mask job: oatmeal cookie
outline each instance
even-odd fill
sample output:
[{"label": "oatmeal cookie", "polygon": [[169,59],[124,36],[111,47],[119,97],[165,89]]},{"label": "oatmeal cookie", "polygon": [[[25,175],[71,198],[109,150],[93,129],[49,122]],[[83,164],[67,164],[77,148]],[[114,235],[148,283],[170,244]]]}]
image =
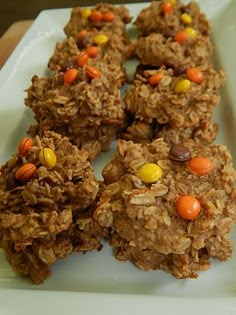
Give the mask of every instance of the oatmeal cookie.
[{"label": "oatmeal cookie", "polygon": [[107,185],[101,196],[99,203],[94,215],[100,225],[112,229],[110,243],[114,247],[116,258],[120,260],[129,260],[143,270],[161,269],[171,274],[177,278],[197,278],[199,270],[207,270],[210,266],[210,257],[214,257],[223,262],[232,256],[233,245],[229,235],[236,218],[236,209],[235,202],[236,192],[235,188],[236,172],[233,167],[231,155],[224,145],[212,145],[208,146],[189,141],[183,144],[171,147],[160,138],[148,144],[135,144],[131,141],[118,140],[117,150],[112,159],[103,170],[104,181]]},{"label": "oatmeal cookie", "polygon": [[219,128],[217,123],[211,120],[203,120],[198,122],[200,123],[193,127],[173,127],[168,124],[158,124],[154,119],[151,124],[144,120],[133,120],[129,125],[124,132],[121,133],[120,138],[127,140],[131,140],[136,143],[141,143],[150,142],[158,138],[163,138],[167,143],[171,145],[185,142],[191,139],[199,143],[205,144],[209,144],[213,142],[216,138],[217,134]]},{"label": "oatmeal cookie", "polygon": [[[177,75],[173,69],[166,69],[163,67],[159,69],[144,71],[143,75],[137,74],[136,78],[127,91],[125,98],[126,111],[136,119],[145,121],[152,125],[154,119],[159,125],[168,124],[173,127],[191,127],[198,126],[200,121],[212,119],[213,110],[220,100],[220,96],[219,89],[223,84],[225,77],[223,71],[215,71],[211,65],[206,64],[195,68],[184,69],[183,73]],[[201,81],[196,81],[191,75],[191,70],[201,74]]]},{"label": "oatmeal cookie", "polygon": [[212,53],[212,45],[210,41],[209,37],[199,34],[193,37],[187,37],[184,42],[180,42],[176,41],[173,37],[166,38],[161,34],[157,33],[153,33],[145,37],[141,37],[136,41],[131,44],[129,48],[129,54],[134,57],[138,58],[141,64],[145,65],[149,65],[156,66],[160,67],[164,65],[172,68],[189,67],[198,66],[207,63]]},{"label": "oatmeal cookie", "polygon": [[93,218],[94,208],[99,191],[99,185],[88,158],[88,151],[81,151],[69,142],[67,138],[53,132],[47,131],[41,138],[36,136],[34,140],[23,138],[19,145],[17,153],[0,168],[0,196],[1,200],[0,213],[1,247],[6,251],[6,255],[13,268],[22,275],[28,276],[36,283],[40,282],[49,276],[50,272],[49,266],[53,264],[58,258],[64,258],[73,251],[85,252],[92,249],[101,250],[101,240],[106,233]]},{"label": "oatmeal cookie", "polygon": [[[128,24],[132,19],[127,8],[123,5],[119,6],[115,6],[110,4],[103,3],[99,3],[92,9],[76,7],[72,9],[70,19],[64,28],[65,34],[69,37],[76,37],[79,32],[85,29],[89,31],[95,28],[96,29],[102,32],[104,31],[108,31],[119,36],[127,36],[125,30],[126,24]],[[109,19],[106,15],[110,15]]]},{"label": "oatmeal cookie", "polygon": [[166,5],[166,1],[152,1],[150,5],[142,10],[138,15],[134,23],[138,29],[141,34],[146,36],[152,33],[160,33],[167,37],[171,36],[178,31],[190,26],[196,30],[203,35],[208,36],[210,32],[210,24],[205,14],[200,11],[200,7],[197,3],[192,1],[187,4],[184,4],[177,0],[175,5],[168,4],[168,10],[169,11],[165,10]]},{"label": "oatmeal cookie", "polygon": [[113,65],[109,65],[101,62],[96,64],[96,68],[89,65],[73,69],[73,73],[77,74],[73,82],[69,83],[65,82],[65,74],[69,72],[57,72],[51,77],[40,78],[35,75],[32,79],[32,84],[27,91],[28,95],[24,103],[33,110],[37,125],[30,128],[30,133],[33,135],[37,134],[41,135],[45,130],[52,130],[68,137],[72,143],[76,145],[80,148],[88,150],[92,160],[101,151],[108,151],[110,143],[115,139],[119,131],[123,126],[125,122],[125,116],[120,93],[121,77],[123,73],[119,73],[119,66]]},{"label": "oatmeal cookie", "polygon": [[128,46],[129,42],[127,36],[121,36],[114,34],[110,30],[106,30],[102,32],[96,29],[92,29],[90,32],[85,30],[78,34],[76,38],[71,36],[67,38],[63,41],[57,43],[54,53],[49,60],[48,65],[50,69],[59,71],[68,68],[72,65],[76,65],[78,61],[79,56],[82,52],[87,53],[90,58],[93,58],[93,63],[101,60],[105,63],[110,64],[122,65],[128,57]]}]

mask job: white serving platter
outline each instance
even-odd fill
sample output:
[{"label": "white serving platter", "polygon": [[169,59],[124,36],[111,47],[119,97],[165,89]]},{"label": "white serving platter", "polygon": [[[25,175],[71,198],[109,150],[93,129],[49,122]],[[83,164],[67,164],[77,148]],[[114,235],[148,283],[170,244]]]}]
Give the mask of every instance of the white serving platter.
[{"label": "white serving platter", "polygon": [[[34,285],[29,281],[18,276],[11,270],[2,251],[0,251],[0,315],[19,314],[17,315],[62,314],[72,313],[87,315],[101,314],[105,315],[132,314],[170,314],[181,315],[186,314],[197,315],[201,314],[218,315],[236,314],[236,253],[234,252],[232,259],[225,263],[221,263],[213,260],[211,270],[201,273],[198,279],[177,280],[171,276],[161,271],[143,272],[136,268],[129,262],[123,263],[116,261],[113,256],[111,248],[105,243],[102,252],[92,252],[85,255],[79,254],[72,255],[67,259],[57,262],[52,268],[52,276],[42,284]],[[42,11],[6,63],[0,72],[0,164],[4,163],[15,152],[18,142],[25,134],[32,121],[32,114],[24,105],[25,90],[30,84],[31,77],[35,74],[42,76],[47,73],[47,63],[54,50],[56,42],[65,39],[63,28],[70,16],[70,8]],[[215,50],[213,60],[216,68],[222,68],[226,71],[227,80],[225,86],[222,90],[222,100],[215,111],[215,117],[220,126],[217,142],[226,144],[231,152],[236,163],[236,148],[235,144],[236,134],[236,78],[235,74],[236,58],[236,21],[235,17],[236,7],[236,1],[230,0],[204,0],[198,1],[212,23],[212,38]],[[101,154],[94,164],[97,177],[101,178],[101,169],[111,157],[112,151],[106,154]],[[149,4],[148,3],[126,4],[134,18],[142,8]],[[236,228],[232,233],[232,239],[236,242]],[[128,30],[134,34],[134,26],[128,25]]]}]

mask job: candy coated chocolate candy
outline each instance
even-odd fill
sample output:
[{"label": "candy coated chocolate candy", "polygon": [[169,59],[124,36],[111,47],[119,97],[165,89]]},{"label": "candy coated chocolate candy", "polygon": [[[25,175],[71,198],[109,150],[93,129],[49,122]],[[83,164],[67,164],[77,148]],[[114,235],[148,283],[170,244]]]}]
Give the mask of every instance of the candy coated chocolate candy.
[{"label": "candy coated chocolate candy", "polygon": [[31,179],[35,173],[37,169],[35,164],[30,163],[28,163],[22,166],[16,171],[15,176],[16,179],[21,182],[25,182]]},{"label": "candy coated chocolate candy", "polygon": [[49,148],[42,148],[39,153],[39,157],[40,163],[46,167],[51,168],[53,168],[56,164],[57,159],[55,153]]},{"label": "candy coated chocolate candy", "polygon": [[140,168],[137,173],[137,176],[141,178],[145,183],[153,183],[157,181],[162,175],[162,170],[159,165],[152,163],[147,163],[140,167]]},{"label": "candy coated chocolate candy", "polygon": [[212,171],[213,167],[211,160],[206,157],[198,156],[199,157],[194,157],[194,158],[188,161],[188,167],[191,172],[199,176],[203,176],[208,174]]},{"label": "candy coated chocolate candy", "polygon": [[186,146],[178,145],[173,145],[170,150],[169,153],[169,158],[173,161],[179,163],[183,163],[187,161],[191,158],[191,153],[188,148],[184,147]]},{"label": "candy coated chocolate candy", "polygon": [[81,50],[85,48],[88,44],[89,40],[88,41],[88,36],[86,35],[84,36],[79,36],[76,41],[77,47]]},{"label": "candy coated chocolate candy", "polygon": [[25,156],[28,152],[33,144],[33,143],[32,139],[28,137],[24,137],[20,142],[18,146],[18,152],[19,156]]},{"label": "candy coated chocolate candy", "polygon": [[12,172],[8,174],[6,178],[5,187],[6,185],[6,190],[9,191],[15,188],[17,185],[18,184],[15,178],[14,172],[13,174]]},{"label": "candy coated chocolate candy", "polygon": [[70,69],[74,68],[76,65],[71,61],[68,60],[64,62],[61,66],[61,71],[65,72]]},{"label": "candy coated chocolate candy", "polygon": [[178,76],[186,72],[187,68],[187,65],[179,65],[181,66],[177,66],[174,70],[174,75],[177,76]]},{"label": "candy coated chocolate candy", "polygon": [[199,214],[201,209],[201,205],[199,201],[194,197],[190,195],[183,195],[179,197],[176,202],[176,207],[177,211],[182,218],[189,220],[193,220],[197,218]]}]

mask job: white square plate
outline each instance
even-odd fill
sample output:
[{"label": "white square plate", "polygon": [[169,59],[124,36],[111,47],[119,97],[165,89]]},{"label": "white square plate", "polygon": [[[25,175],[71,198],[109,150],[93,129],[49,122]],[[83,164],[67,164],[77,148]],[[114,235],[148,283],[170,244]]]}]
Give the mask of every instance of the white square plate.
[{"label": "white square plate", "polygon": [[[0,314],[36,315],[43,314],[62,314],[74,312],[85,315],[100,314],[106,315],[129,314],[139,315],[152,313],[181,315],[186,314],[196,315],[203,314],[212,314],[217,315],[236,314],[236,260],[235,251],[232,259],[224,264],[213,260],[210,271],[202,272],[197,280],[177,280],[171,276],[161,271],[142,272],[129,263],[123,263],[116,261],[112,255],[112,251],[106,243],[102,252],[92,252],[85,255],[75,254],[62,261],[58,261],[52,268],[52,276],[41,285],[34,285],[29,281],[21,278],[14,274],[5,259],[4,253],[0,251]],[[65,39],[63,28],[70,16],[70,9],[46,10],[40,14],[24,37],[0,72],[0,164],[4,163],[14,152],[19,141],[25,134],[32,120],[32,114],[24,105],[25,90],[31,83],[31,77],[35,74],[42,76],[47,73],[47,63],[54,50],[56,42]],[[216,111],[215,116],[220,125],[220,132],[216,142],[227,144],[236,162],[236,151],[234,143],[236,136],[235,122],[236,106],[235,79],[234,75],[236,60],[236,21],[235,17],[236,7],[236,1],[231,0],[201,0],[200,4],[202,9],[211,21],[213,27],[212,38],[215,47],[213,61],[217,69],[221,67],[225,70],[227,77],[226,85],[222,92],[222,100]],[[95,163],[96,175],[101,177],[100,172],[103,166],[111,157],[111,153],[99,155]],[[134,18],[143,7],[148,6],[148,2],[136,4],[126,4]],[[130,24],[127,29],[133,34],[135,28]],[[231,236],[236,241],[236,231]]]}]

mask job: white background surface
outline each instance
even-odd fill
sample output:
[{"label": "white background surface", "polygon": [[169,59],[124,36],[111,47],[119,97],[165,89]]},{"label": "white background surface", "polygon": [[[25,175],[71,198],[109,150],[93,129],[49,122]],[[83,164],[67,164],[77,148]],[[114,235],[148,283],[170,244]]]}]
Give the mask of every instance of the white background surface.
[{"label": "white background surface", "polygon": [[[55,264],[52,268],[52,276],[42,284],[37,286],[26,280],[19,277],[14,274],[5,259],[4,254],[0,251],[0,314],[25,314],[60,314],[73,313],[86,315],[103,314],[138,314],[209,314],[219,315],[224,314],[236,314],[236,260],[235,251],[232,260],[226,263],[213,262],[212,267],[209,271],[202,272],[197,280],[177,280],[171,276],[161,271],[143,272],[137,269],[131,263],[123,263],[116,261],[112,255],[112,251],[106,243],[102,252],[92,252],[85,255],[75,254],[66,259]],[[71,9],[60,9],[42,12],[32,26],[0,72],[0,163],[4,163],[16,149],[18,142],[25,134],[32,120],[31,112],[24,105],[25,90],[30,84],[31,77],[35,74],[41,76],[47,73],[47,61],[52,54],[57,41],[61,41],[65,36],[62,29],[69,19]],[[236,159],[235,142],[236,131],[234,125],[236,97],[235,77],[236,35],[236,1],[205,0],[200,2],[201,7],[211,21],[213,28],[212,38],[215,46],[213,61],[216,67],[220,67],[225,70],[227,77],[226,85],[222,92],[222,101],[216,112],[216,118],[220,124],[220,133],[216,141],[227,144],[232,154]],[[110,157],[111,153],[100,155],[95,163],[96,173],[98,177],[102,167]],[[145,3],[128,5],[133,16],[137,15],[141,8],[149,4]],[[232,237],[236,242],[236,233],[232,232]],[[132,25],[128,28],[132,33]]]}]

